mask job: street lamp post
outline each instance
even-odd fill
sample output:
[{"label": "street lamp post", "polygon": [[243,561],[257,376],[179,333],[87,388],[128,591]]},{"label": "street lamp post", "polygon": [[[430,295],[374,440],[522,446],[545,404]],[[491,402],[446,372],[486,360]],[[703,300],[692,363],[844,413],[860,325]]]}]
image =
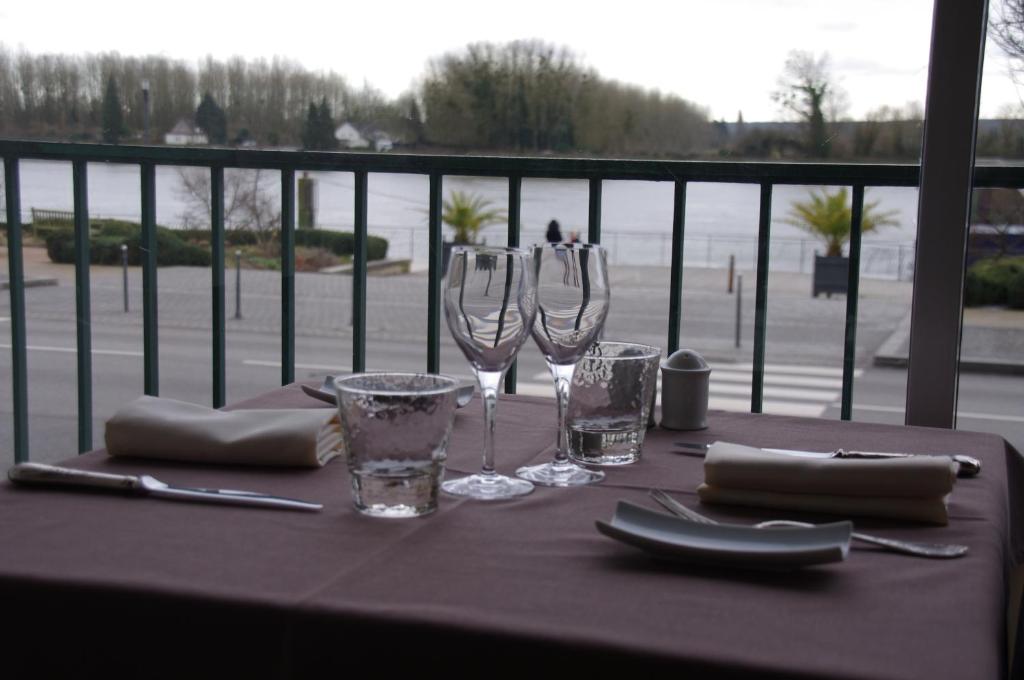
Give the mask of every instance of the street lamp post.
[{"label": "street lamp post", "polygon": [[144,135],[143,140],[147,145],[150,141],[149,128],[150,106],[149,102],[150,86],[148,79],[143,79],[141,84],[142,88],[143,102],[143,115],[144,119],[143,123]]}]

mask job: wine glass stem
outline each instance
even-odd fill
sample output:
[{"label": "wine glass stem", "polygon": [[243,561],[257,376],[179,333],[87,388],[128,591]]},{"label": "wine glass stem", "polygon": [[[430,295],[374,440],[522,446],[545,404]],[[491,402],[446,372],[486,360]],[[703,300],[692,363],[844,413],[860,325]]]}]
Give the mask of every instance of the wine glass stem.
[{"label": "wine glass stem", "polygon": [[486,477],[492,477],[496,475],[494,460],[494,445],[495,411],[498,395],[498,391],[504,371],[491,372],[477,371],[477,378],[481,391],[484,410],[484,445],[482,475]]},{"label": "wine glass stem", "polygon": [[555,465],[563,465],[569,463],[569,446],[567,417],[570,388],[576,364],[559,364],[549,363],[549,367],[554,379],[557,400],[558,428],[556,443]]}]

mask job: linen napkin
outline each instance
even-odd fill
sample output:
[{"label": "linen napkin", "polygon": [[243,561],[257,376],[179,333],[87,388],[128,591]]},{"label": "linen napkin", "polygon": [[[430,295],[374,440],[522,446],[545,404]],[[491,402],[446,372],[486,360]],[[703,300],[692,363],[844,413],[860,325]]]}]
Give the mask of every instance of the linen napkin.
[{"label": "linen napkin", "polygon": [[763,451],[757,448],[717,441],[708,448],[704,464],[705,481],[697,490],[702,502],[732,504],[836,514],[898,518],[945,525],[948,521],[948,499],[956,480],[957,465],[949,456],[920,456],[897,459],[824,459],[799,457]]},{"label": "linen napkin", "polygon": [[106,424],[105,444],[111,456],[133,456],[202,463],[318,467],[344,452],[342,432],[336,409],[273,409],[222,411],[195,404],[165,398],[142,396],[121,408]]}]

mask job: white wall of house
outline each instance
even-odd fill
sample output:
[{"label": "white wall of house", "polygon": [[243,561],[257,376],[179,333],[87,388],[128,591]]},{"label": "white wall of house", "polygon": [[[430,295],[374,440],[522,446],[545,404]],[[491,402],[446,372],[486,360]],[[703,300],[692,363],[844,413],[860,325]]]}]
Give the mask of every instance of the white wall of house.
[{"label": "white wall of house", "polygon": [[345,122],[335,130],[335,137],[345,148],[366,148],[371,145],[352,124]]}]

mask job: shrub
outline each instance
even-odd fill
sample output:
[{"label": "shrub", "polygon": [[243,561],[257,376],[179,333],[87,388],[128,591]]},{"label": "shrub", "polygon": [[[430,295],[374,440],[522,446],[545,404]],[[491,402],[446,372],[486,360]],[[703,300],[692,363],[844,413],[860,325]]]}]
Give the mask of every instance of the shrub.
[{"label": "shrub", "polygon": [[[295,245],[313,248],[321,248],[339,256],[351,256],[354,252],[354,233],[320,230],[302,229],[295,232]],[[258,242],[257,235],[254,231],[236,229],[225,231],[225,244],[232,247],[254,245]],[[367,241],[367,260],[377,260],[386,258],[389,244],[387,239],[370,235]],[[174,230],[174,232],[184,241],[209,245],[212,231],[200,229]],[[279,231],[274,231],[272,237],[274,241],[279,241]]]},{"label": "shrub", "polygon": [[[140,265],[141,224],[118,220],[93,220],[91,224],[90,259],[93,264],[117,264],[121,263],[120,244],[128,244],[129,264]],[[209,250],[211,230],[194,229],[176,230],[157,226],[157,257],[159,266],[208,266],[212,260]],[[354,235],[350,232],[339,232],[303,229],[295,231],[295,246],[325,249],[338,256],[352,256],[354,251]],[[72,227],[45,227],[36,232],[45,240],[49,257],[54,263],[74,263],[74,235]],[[259,234],[246,230],[227,230],[225,234],[225,245],[229,247],[257,245]],[[385,259],[389,245],[387,239],[370,235],[367,241],[367,260]],[[273,231],[273,239],[277,240],[280,234]]]},{"label": "shrub", "polygon": [[1007,290],[1007,302],[1010,307],[1018,309],[1024,309],[1024,272],[1023,270],[1010,279]]},{"label": "shrub", "polygon": [[1014,304],[1010,302],[1010,292],[1011,286],[1016,290],[1021,284],[1016,282],[1024,278],[1024,258],[1019,257],[980,260],[968,269],[965,282],[965,306]]},{"label": "shrub", "polygon": [[[90,263],[95,264],[115,265],[121,263],[121,245],[126,243],[129,264],[141,265],[141,226],[136,223],[108,220],[97,220],[90,226],[97,227],[98,235],[90,238]],[[180,240],[173,230],[157,226],[157,266],[209,266],[212,261],[208,249]],[[50,231],[45,238],[48,255],[54,263],[73,263],[75,257],[74,234],[72,229],[63,228]]]}]

